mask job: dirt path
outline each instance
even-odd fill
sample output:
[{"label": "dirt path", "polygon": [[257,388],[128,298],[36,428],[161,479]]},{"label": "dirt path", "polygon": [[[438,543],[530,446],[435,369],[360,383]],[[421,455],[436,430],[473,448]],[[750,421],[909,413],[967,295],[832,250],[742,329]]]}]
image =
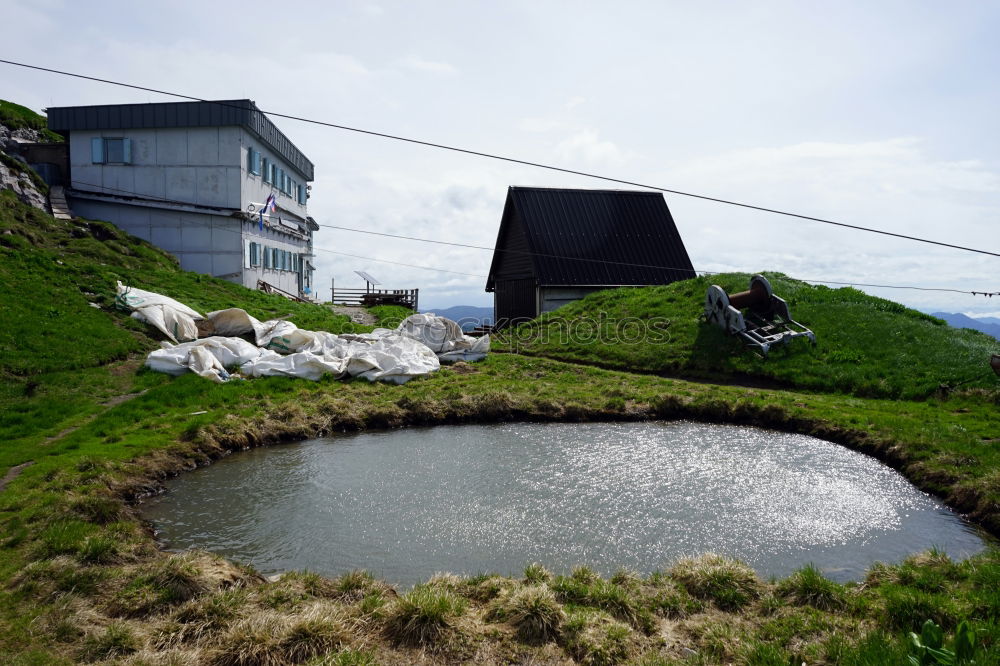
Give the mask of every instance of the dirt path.
[{"label": "dirt path", "polygon": [[4,490],[8,484],[14,480],[25,468],[33,464],[33,461],[30,461],[11,467],[0,481],[0,493]]},{"label": "dirt path", "polygon": [[363,307],[357,306],[333,305],[330,308],[337,314],[347,315],[355,323],[370,326],[375,326],[377,322],[376,318]]},{"label": "dirt path", "polygon": [[[84,420],[76,425],[71,426],[64,429],[58,433],[45,439],[42,443],[43,446],[48,445],[67,436],[92,421],[104,412],[98,412],[88,417]],[[141,390],[143,391],[116,396],[100,404],[104,407],[109,409],[142,395],[148,391],[148,389]]]}]

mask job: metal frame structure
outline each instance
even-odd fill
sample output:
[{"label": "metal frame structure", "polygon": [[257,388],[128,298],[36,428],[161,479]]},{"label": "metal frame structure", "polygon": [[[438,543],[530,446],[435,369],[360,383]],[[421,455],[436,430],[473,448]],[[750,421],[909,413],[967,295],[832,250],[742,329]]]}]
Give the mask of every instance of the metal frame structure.
[{"label": "metal frame structure", "polygon": [[751,278],[749,291],[730,295],[718,285],[709,286],[706,296],[704,314],[705,320],[722,328],[729,334],[738,336],[749,346],[756,348],[766,357],[773,346],[786,343],[798,337],[806,337],[815,345],[816,337],[812,331],[792,318],[786,300],[774,295],[768,280],[761,275],[755,275]]}]

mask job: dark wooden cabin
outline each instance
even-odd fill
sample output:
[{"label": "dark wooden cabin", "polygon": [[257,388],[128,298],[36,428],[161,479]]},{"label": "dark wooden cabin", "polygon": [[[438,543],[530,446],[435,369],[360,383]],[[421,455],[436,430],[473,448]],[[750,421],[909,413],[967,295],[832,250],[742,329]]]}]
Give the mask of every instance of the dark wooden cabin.
[{"label": "dark wooden cabin", "polygon": [[485,291],[494,293],[495,320],[498,328],[534,318],[595,291],[626,286],[658,285],[695,277],[693,267],[662,194],[657,192],[509,187]]}]

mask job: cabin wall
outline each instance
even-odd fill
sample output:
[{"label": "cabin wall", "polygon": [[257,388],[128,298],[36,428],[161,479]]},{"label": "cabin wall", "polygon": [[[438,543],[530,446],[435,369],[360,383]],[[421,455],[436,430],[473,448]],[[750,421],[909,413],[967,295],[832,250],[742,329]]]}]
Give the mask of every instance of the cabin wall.
[{"label": "cabin wall", "polygon": [[553,311],[567,304],[581,299],[591,293],[608,288],[606,287],[566,286],[556,286],[552,287],[539,287],[540,314]]}]

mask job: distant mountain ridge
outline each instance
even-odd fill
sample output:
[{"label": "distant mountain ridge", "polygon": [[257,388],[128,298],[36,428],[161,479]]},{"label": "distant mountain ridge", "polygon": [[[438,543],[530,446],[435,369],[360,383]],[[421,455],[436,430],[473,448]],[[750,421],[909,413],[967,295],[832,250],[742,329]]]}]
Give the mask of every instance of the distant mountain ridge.
[{"label": "distant mountain ridge", "polygon": [[975,318],[959,313],[950,313],[936,312],[931,315],[942,319],[952,326],[958,328],[967,328],[983,332],[1000,340],[1000,320],[991,317]]},{"label": "distant mountain ridge", "polygon": [[437,315],[450,319],[457,322],[462,326],[463,330],[470,330],[481,325],[489,325],[493,323],[494,319],[494,311],[492,307],[485,307],[461,305],[440,309],[434,309],[424,310],[424,312],[432,312]]}]

